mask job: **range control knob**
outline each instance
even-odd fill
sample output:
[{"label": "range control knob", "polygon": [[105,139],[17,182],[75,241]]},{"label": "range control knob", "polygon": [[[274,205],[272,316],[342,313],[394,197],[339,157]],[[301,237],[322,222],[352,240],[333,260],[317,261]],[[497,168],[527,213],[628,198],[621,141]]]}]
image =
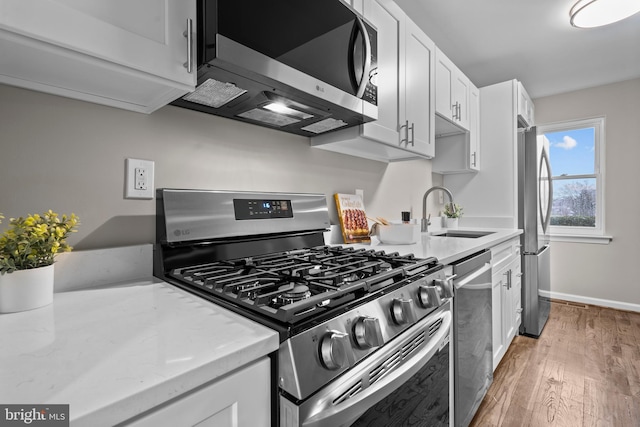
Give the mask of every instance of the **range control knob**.
[{"label": "range control knob", "polygon": [[353,356],[350,345],[349,336],[345,333],[337,331],[330,331],[322,337],[320,344],[320,359],[324,367],[330,370],[337,370],[349,366],[353,360]]},{"label": "range control knob", "polygon": [[355,341],[359,348],[364,349],[381,346],[384,342],[379,321],[377,318],[369,317],[360,317],[355,323],[353,328]]},{"label": "range control knob", "polygon": [[423,308],[435,308],[439,307],[442,303],[438,286],[431,286],[423,285],[418,287],[418,299],[420,303]]},{"label": "range control knob", "polygon": [[454,293],[453,288],[454,288],[453,283],[454,276],[450,276],[445,279],[435,279],[434,284],[438,289],[441,298],[452,298]]},{"label": "range control knob", "polygon": [[391,310],[392,319],[396,324],[401,325],[410,323],[414,323],[418,320],[415,311],[414,304],[412,299],[407,299],[397,298],[392,301]]}]

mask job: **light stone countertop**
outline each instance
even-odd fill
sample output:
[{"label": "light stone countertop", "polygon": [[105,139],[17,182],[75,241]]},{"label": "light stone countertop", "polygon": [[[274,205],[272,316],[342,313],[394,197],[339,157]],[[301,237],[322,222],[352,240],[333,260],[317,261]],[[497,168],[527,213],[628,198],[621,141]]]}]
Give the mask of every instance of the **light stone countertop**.
[{"label": "light stone countertop", "polygon": [[137,415],[181,394],[229,373],[278,349],[278,333],[209,302],[149,276],[149,278],[119,284],[72,290],[54,294],[54,302],[49,306],[21,313],[0,314],[0,402],[4,404],[70,404],[71,426],[111,426]]},{"label": "light stone countertop", "polygon": [[[482,250],[492,247],[522,234],[522,230],[518,229],[484,228],[465,228],[461,227],[451,231],[487,231],[492,233],[485,236],[476,238],[448,237],[421,233],[417,242],[413,244],[401,245],[391,245],[381,243],[376,236],[372,237],[370,244],[352,244],[346,245],[336,242],[336,231],[332,230],[331,236],[325,235],[325,239],[333,244],[380,250],[390,253],[397,252],[401,255],[412,254],[417,258],[436,257],[440,263],[446,265]],[[446,232],[446,229],[438,229],[437,233]]]}]

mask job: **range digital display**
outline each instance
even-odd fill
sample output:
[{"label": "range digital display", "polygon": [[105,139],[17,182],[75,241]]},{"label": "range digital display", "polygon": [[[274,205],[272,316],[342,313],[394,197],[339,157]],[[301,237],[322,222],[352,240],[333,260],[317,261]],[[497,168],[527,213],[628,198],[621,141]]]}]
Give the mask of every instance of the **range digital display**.
[{"label": "range digital display", "polygon": [[293,218],[293,213],[290,200],[274,200],[252,199],[233,199],[236,220],[249,220],[260,219],[283,218]]}]

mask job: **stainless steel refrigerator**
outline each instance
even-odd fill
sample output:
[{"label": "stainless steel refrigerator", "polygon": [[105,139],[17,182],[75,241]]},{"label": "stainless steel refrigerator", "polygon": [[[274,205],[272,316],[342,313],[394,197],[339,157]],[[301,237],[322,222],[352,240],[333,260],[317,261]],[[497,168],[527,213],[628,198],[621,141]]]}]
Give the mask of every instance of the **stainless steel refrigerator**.
[{"label": "stainless steel refrigerator", "polygon": [[544,135],[537,135],[536,127],[518,130],[518,228],[525,230],[521,237],[522,249],[522,297],[523,311],[520,334],[539,338],[548,318],[550,309],[550,261],[549,230],[553,196],[552,194],[551,169],[548,155],[549,151],[549,142]]}]

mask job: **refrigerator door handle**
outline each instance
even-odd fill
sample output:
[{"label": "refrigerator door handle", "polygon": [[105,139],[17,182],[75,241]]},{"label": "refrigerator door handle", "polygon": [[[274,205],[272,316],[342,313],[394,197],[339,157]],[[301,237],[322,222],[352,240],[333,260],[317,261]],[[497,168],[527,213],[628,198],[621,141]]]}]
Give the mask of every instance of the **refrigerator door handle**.
[{"label": "refrigerator door handle", "polygon": [[[541,173],[544,166],[546,174],[546,179],[548,179],[548,186],[546,205],[546,212],[542,212],[543,203],[539,202],[540,210],[540,214],[542,222],[542,228],[544,233],[547,234],[549,230],[551,215],[553,200],[553,196],[552,173],[549,159],[547,151],[543,146],[540,162],[540,167]],[[540,196],[543,194],[540,192]],[[539,174],[542,176],[542,173]]]}]

